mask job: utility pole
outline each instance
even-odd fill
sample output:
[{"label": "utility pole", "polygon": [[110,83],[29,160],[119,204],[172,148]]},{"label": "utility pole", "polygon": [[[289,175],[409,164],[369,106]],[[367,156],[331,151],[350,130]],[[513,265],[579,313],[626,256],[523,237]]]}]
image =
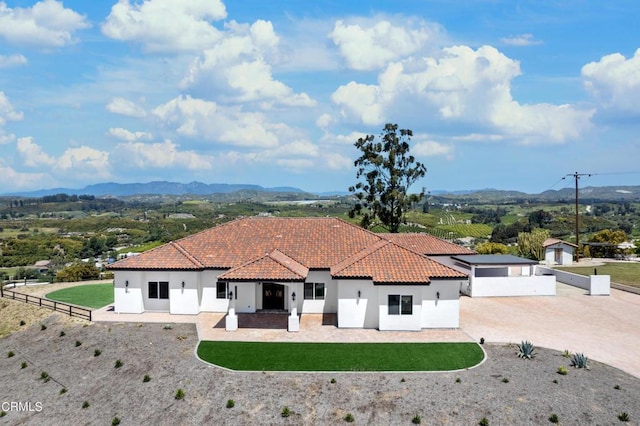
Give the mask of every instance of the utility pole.
[{"label": "utility pole", "polygon": [[591,177],[591,174],[581,173],[576,172],[573,174],[568,174],[564,177],[572,176],[575,180],[575,224],[576,246],[576,262],[579,262],[580,257],[579,248],[580,243],[579,242],[579,186],[578,184],[580,177],[585,176]]}]

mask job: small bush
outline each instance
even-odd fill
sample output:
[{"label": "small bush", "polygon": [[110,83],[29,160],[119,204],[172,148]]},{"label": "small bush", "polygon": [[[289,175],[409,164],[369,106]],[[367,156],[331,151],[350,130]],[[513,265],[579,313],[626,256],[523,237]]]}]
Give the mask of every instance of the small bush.
[{"label": "small bush", "polygon": [[281,413],[281,417],[286,418],[290,416],[290,409],[286,406],[282,408]]},{"label": "small bush", "polygon": [[24,326],[26,323],[24,320],[20,320],[20,326]]},{"label": "small bush", "polygon": [[0,411],[0,417],[2,417],[6,416],[7,413],[4,411]]},{"label": "small bush", "polygon": [[588,362],[588,357],[586,356],[582,353],[577,353],[572,355],[571,361],[571,365],[576,368],[580,368],[589,369]]},{"label": "small bush", "polygon": [[62,388],[59,392],[60,395],[62,395],[66,393],[67,391],[67,389],[66,388]]},{"label": "small bush", "polygon": [[8,351],[7,355],[7,359],[8,358],[14,357],[15,353],[12,351]]},{"label": "small bush", "polygon": [[623,422],[628,422],[630,421],[630,417],[628,413],[626,412],[622,412],[617,416],[620,421]]},{"label": "small bush", "polygon": [[145,383],[150,381],[151,379],[149,375],[147,374],[145,374],[143,378],[143,382]]},{"label": "small bush", "polygon": [[90,405],[88,401],[84,401],[82,405],[82,409],[85,409],[89,407]]},{"label": "small bush", "polygon": [[562,356],[566,358],[570,358],[571,356],[571,355],[570,351],[569,351],[565,349],[563,352]]},{"label": "small bush", "polygon": [[180,388],[175,393],[174,398],[177,400],[183,400],[185,396],[185,394],[184,390]]},{"label": "small bush", "polygon": [[235,401],[233,399],[229,399],[226,404],[226,408],[233,408],[235,405]]},{"label": "small bush", "polygon": [[167,330],[171,330],[173,327],[173,325],[171,324],[165,324],[163,327],[163,329]]},{"label": "small bush", "polygon": [[555,384],[558,384],[558,380],[556,379],[555,378],[552,382]]},{"label": "small bush", "polygon": [[123,366],[123,362],[119,359],[115,361],[114,368],[119,368]]},{"label": "small bush", "polygon": [[27,368],[28,365],[27,362],[22,362],[21,365],[21,369]]},{"label": "small bush", "polygon": [[63,331],[60,331],[59,336],[61,337],[63,337],[67,334]]},{"label": "small bush", "polygon": [[330,381],[330,383],[335,384],[336,383],[336,379],[334,378],[333,377]]},{"label": "small bush", "polygon": [[47,329],[47,326],[45,324],[41,324],[40,328],[41,328],[42,331]]},{"label": "small bush", "polygon": [[555,424],[559,423],[559,419],[557,415],[557,414],[553,413],[548,419],[550,422]]},{"label": "small bush", "polygon": [[489,420],[485,417],[483,417],[478,423],[479,426],[489,426]]},{"label": "small bush", "polygon": [[479,342],[482,346],[485,342],[485,341],[484,337],[481,337]]},{"label": "small bush", "polygon": [[114,417],[111,422],[112,426],[116,426],[120,424],[121,421],[120,420],[118,417]]},{"label": "small bush", "polygon": [[421,424],[421,416],[417,414],[412,418],[412,423],[415,424]]},{"label": "small bush", "polygon": [[509,383],[509,379],[506,377],[505,376],[502,380],[503,383]]},{"label": "small bush", "polygon": [[615,385],[614,388],[616,390],[620,390],[621,389],[620,385]]},{"label": "small bush", "polygon": [[95,349],[94,352],[94,357],[97,357],[101,355],[101,350],[97,349]]},{"label": "small bush", "polygon": [[456,383],[461,383],[461,378],[459,377],[458,376],[455,380]]},{"label": "small bush", "polygon": [[406,381],[404,377],[402,378],[401,378],[400,382],[403,383],[407,382]]},{"label": "small bush", "polygon": [[50,376],[49,375],[46,371],[42,371],[40,375],[40,379],[44,381],[42,382],[46,382],[45,383],[49,381],[50,380]]},{"label": "small bush", "polygon": [[82,345],[82,342],[78,340],[75,342],[75,346],[78,347]]},{"label": "small bush", "polygon": [[566,367],[565,366],[561,366],[557,368],[557,373],[561,375],[567,375],[568,373],[568,371]]},{"label": "small bush", "polygon": [[350,413],[347,413],[344,418],[344,421],[350,423],[354,422],[355,420],[354,416]]}]

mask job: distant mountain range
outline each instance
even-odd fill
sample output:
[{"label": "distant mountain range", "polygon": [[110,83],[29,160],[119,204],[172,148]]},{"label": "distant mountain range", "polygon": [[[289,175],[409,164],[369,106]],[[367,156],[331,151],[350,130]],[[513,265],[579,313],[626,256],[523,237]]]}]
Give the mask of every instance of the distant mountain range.
[{"label": "distant mountain range", "polygon": [[[188,183],[183,183],[163,181],[155,181],[146,183],[102,183],[90,185],[80,189],[62,188],[57,188],[7,194],[1,194],[6,197],[40,197],[57,194],[80,195],[92,195],[98,197],[128,197],[138,195],[168,195],[172,196],[193,195],[229,194],[250,191],[254,193],[294,194],[298,197],[344,196],[349,194],[343,191],[325,192],[316,195],[295,187],[265,187],[253,184],[233,184],[217,183],[207,184],[195,181]],[[537,194],[528,194],[524,192],[492,189],[454,191],[434,190],[429,192],[431,197],[461,201],[465,200],[472,201],[502,202],[511,200],[515,202],[538,201],[554,202],[574,199],[575,195],[574,188],[564,188],[559,190],[550,190]],[[608,186],[604,187],[590,187],[580,188],[579,195],[582,202],[595,201],[640,201],[640,186]]]}]

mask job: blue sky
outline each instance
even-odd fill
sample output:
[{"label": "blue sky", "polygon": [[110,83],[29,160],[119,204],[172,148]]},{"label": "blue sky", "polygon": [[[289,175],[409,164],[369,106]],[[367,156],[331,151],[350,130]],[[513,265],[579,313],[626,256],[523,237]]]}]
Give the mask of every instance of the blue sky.
[{"label": "blue sky", "polygon": [[0,1],[0,193],[59,187],[80,188],[96,182],[145,182],[157,180],[260,184],[264,186],[294,186],[313,192],[342,191],[355,182],[354,160],[358,155],[352,143],[365,134],[379,135],[386,122],[414,130],[411,152],[428,167],[427,175],[414,189],[449,190],[492,188],[539,192],[573,185],[559,179],[572,172],[593,173],[582,185],[640,185],[640,25],[640,3],[632,0],[600,1],[427,0],[347,2],[176,0],[46,1]]}]

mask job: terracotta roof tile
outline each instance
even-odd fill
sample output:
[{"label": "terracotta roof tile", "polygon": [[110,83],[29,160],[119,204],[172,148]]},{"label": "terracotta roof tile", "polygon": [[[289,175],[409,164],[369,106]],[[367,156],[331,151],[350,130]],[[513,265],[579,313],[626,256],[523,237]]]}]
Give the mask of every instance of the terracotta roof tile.
[{"label": "terracotta roof tile", "polygon": [[436,237],[426,233],[379,233],[380,237],[393,242],[413,251],[429,256],[444,255],[458,255],[475,254],[474,251],[461,246]]},{"label": "terracotta roof tile", "polygon": [[273,252],[252,260],[233,268],[218,276],[218,280],[243,281],[265,281],[269,280],[278,281],[305,281],[309,269],[277,250]]},{"label": "terracotta roof tile", "polygon": [[376,284],[428,283],[433,278],[466,278],[466,275],[417,253],[392,242],[382,240],[331,268],[331,273],[334,278],[370,278]]},{"label": "terracotta roof tile", "polygon": [[132,256],[121,260],[111,265],[107,266],[108,269],[148,269],[177,270],[199,270],[203,269],[203,265],[176,242],[171,242],[155,248],[136,256]]}]

